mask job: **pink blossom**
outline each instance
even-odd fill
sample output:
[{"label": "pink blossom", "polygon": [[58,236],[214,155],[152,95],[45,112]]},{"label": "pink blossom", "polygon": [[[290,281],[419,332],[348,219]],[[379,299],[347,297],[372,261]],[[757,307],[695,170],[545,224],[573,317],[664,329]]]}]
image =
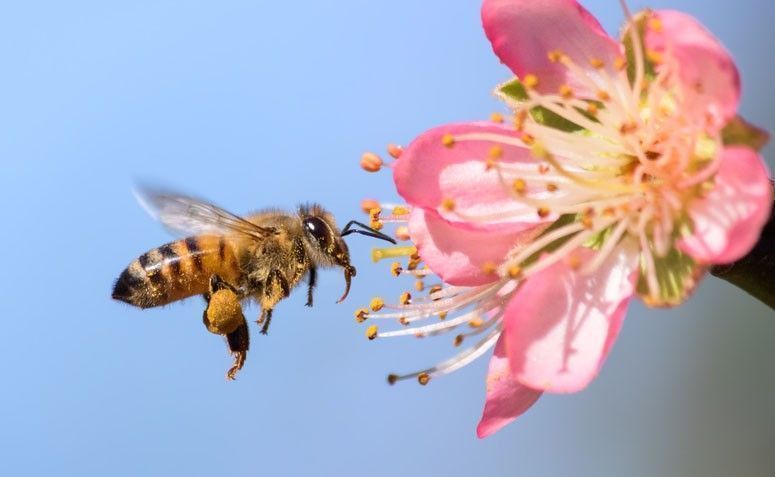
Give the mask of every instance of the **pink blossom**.
[{"label": "pink blossom", "polygon": [[[732,262],[746,254],[756,242],[772,206],[772,192],[764,162],[753,148],[723,144],[722,128],[736,116],[741,84],[734,62],[722,45],[691,16],[667,9],[629,16],[621,39],[612,39],[583,7],[573,0],[485,0],[482,9],[483,27],[496,55],[518,78],[495,90],[509,108],[514,122],[491,121],[452,124],[432,129],[417,137],[392,165],[397,190],[410,206],[388,217],[388,221],[405,219],[417,252],[404,272],[420,277],[433,273],[445,282],[426,298],[361,313],[361,318],[399,318],[406,328],[371,334],[378,337],[439,334],[469,323],[471,331],[456,335],[456,346],[472,335],[482,335],[479,343],[437,366],[392,379],[418,377],[422,383],[459,368],[496,346],[487,377],[487,400],[477,435],[488,436],[527,410],[543,392],[569,393],[584,389],[599,371],[617,337],[630,301],[635,295],[651,306],[674,306],[684,301],[712,264]],[[433,317],[445,319],[427,324],[417,324]],[[392,254],[415,252],[405,247]],[[421,260],[428,268],[416,268]]]}]

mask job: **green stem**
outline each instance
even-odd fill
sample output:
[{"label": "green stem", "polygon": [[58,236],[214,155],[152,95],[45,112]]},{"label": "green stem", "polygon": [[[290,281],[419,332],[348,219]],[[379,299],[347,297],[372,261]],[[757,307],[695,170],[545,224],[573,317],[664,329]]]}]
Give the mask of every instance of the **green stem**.
[{"label": "green stem", "polygon": [[[724,265],[718,265],[711,268],[711,274],[728,282],[740,288],[775,310],[775,208],[773,208],[768,222],[765,226],[758,242],[748,255],[733,263]],[[773,191],[775,191],[775,181],[772,181]]]}]

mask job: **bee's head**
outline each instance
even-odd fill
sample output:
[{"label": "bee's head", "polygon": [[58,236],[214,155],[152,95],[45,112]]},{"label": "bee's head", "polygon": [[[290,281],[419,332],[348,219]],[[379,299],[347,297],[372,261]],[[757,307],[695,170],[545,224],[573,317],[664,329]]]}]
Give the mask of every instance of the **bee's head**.
[{"label": "bee's head", "polygon": [[[343,237],[352,233],[357,233],[383,239],[395,243],[392,238],[358,222],[352,221],[340,232],[337,226],[333,215],[318,205],[309,205],[300,207],[299,213],[302,222],[307,248],[312,254],[313,262],[323,265],[340,266],[344,269],[344,276],[346,284],[345,292],[338,302],[343,301],[349,293],[352,277],[356,276],[356,268],[350,264],[349,251]],[[354,225],[361,226],[367,230],[350,229]]]}]

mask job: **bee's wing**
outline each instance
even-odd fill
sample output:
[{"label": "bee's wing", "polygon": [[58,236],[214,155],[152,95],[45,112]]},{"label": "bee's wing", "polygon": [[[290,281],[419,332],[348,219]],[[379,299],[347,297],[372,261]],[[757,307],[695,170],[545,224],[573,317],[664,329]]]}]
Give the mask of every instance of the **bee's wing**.
[{"label": "bee's wing", "polygon": [[226,235],[233,233],[241,234],[255,240],[260,240],[277,232],[275,228],[260,226],[246,220],[221,208],[198,199],[174,193],[158,191],[144,188],[135,189],[135,194],[139,202],[151,216],[158,220],[168,229],[175,234],[189,235],[204,234]]}]

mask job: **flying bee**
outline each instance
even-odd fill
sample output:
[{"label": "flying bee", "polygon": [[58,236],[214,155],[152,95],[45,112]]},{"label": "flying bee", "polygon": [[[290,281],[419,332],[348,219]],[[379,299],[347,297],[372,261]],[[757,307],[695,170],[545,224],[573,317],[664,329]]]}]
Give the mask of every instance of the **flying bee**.
[{"label": "flying bee", "polygon": [[149,191],[141,191],[137,199],[151,214],[171,231],[188,237],[155,248],[141,255],[124,270],[115,283],[111,297],[141,308],[160,306],[195,295],[203,295],[207,304],[203,314],[203,321],[209,332],[225,336],[234,360],[226,378],[232,380],[244,365],[249,347],[249,332],[240,302],[253,298],[260,306],[261,333],[267,335],[274,307],[307,277],[307,306],[312,306],[318,268],[341,267],[344,273],[345,289],[337,304],[347,297],[356,269],[350,262],[349,250],[342,237],[356,233],[396,243],[392,238],[356,221],[350,221],[340,232],[332,215],[317,204],[300,206],[296,213],[268,209],[243,218],[203,201],[182,195]]}]

